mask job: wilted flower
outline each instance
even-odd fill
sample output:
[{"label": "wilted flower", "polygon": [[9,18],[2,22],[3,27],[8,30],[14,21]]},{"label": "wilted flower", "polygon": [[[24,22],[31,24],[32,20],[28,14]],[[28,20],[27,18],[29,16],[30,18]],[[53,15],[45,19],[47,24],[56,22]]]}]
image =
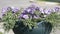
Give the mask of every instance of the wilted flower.
[{"label": "wilted flower", "polygon": [[10,7],[8,7],[7,10],[10,11],[13,9]]}]

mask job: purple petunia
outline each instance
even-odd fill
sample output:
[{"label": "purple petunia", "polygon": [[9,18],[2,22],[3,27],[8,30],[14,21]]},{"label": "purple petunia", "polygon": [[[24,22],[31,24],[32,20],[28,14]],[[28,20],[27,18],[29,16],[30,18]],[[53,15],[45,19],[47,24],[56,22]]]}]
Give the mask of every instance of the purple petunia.
[{"label": "purple petunia", "polygon": [[33,7],[29,7],[27,8],[22,12],[26,13],[33,14],[35,9]]},{"label": "purple petunia", "polygon": [[14,7],[10,7],[12,8],[12,12],[15,13],[19,11],[21,9]]},{"label": "purple petunia", "polygon": [[23,18],[28,19],[30,17],[27,15],[23,15]]},{"label": "purple petunia", "polygon": [[33,10],[31,8],[27,8],[25,11],[28,13],[31,13]]},{"label": "purple petunia", "polygon": [[53,9],[47,8],[44,10],[45,15],[46,14],[51,14],[52,10]]},{"label": "purple petunia", "polygon": [[24,13],[34,14],[35,11],[40,9],[38,6],[32,5],[30,6],[24,10]]},{"label": "purple petunia", "polygon": [[60,7],[54,7],[55,12],[56,11],[60,11]]},{"label": "purple petunia", "polygon": [[6,7],[2,8],[2,15],[5,15],[6,12],[11,10],[11,8],[9,7]]},{"label": "purple petunia", "polygon": [[21,15],[22,18],[27,19],[30,17],[27,15]]},{"label": "purple petunia", "polygon": [[2,13],[4,13],[8,11],[8,9],[7,8],[9,7],[5,7],[3,8],[2,9]]},{"label": "purple petunia", "polygon": [[44,13],[44,9],[40,7],[40,9],[39,9],[41,13],[45,14]]}]

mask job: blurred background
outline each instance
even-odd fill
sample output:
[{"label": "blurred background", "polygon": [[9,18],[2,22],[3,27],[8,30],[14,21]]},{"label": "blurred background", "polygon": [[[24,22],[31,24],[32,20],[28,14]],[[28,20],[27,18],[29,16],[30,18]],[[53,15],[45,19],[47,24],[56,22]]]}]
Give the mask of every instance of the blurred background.
[{"label": "blurred background", "polygon": [[44,1],[55,2],[59,2],[60,4],[60,0],[38,0],[40,1]]}]

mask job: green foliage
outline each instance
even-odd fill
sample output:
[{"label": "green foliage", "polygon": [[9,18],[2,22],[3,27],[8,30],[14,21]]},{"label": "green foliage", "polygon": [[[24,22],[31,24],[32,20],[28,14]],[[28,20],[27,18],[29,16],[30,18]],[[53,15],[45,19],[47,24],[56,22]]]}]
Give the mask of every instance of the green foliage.
[{"label": "green foliage", "polygon": [[[37,23],[41,21],[41,18],[38,18],[36,19],[32,17],[33,18],[23,19],[21,17],[20,21],[22,21],[24,25],[29,27],[29,29],[32,29],[32,27],[37,28],[37,26],[38,28]],[[38,11],[33,12],[37,15],[40,15],[40,12]],[[28,16],[31,16],[29,13]]]},{"label": "green foliage", "polygon": [[49,15],[45,18],[45,21],[47,21],[51,23],[53,23],[51,24],[55,27],[59,27],[60,25],[60,14],[56,13],[53,13]]},{"label": "green foliage", "polygon": [[28,20],[20,19],[20,21],[22,21],[24,25],[29,27],[29,29],[33,29],[31,28],[33,27],[37,28],[37,22],[32,20],[33,19],[26,19]]},{"label": "green foliage", "polygon": [[11,30],[14,26],[17,20],[17,15],[12,13],[12,11],[9,11],[5,14],[7,15],[4,15],[2,19],[4,23],[4,29],[7,31],[9,31],[10,28]]}]

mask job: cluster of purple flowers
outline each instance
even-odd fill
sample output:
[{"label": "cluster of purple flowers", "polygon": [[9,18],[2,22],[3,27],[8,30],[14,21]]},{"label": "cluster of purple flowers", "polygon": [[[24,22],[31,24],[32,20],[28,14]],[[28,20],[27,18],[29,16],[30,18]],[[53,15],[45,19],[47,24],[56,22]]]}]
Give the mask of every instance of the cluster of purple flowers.
[{"label": "cluster of purple flowers", "polygon": [[18,12],[20,9],[15,7],[4,7],[3,9],[2,7],[2,12],[1,12],[3,16],[6,12],[11,11],[14,13]]},{"label": "cluster of purple flowers", "polygon": [[36,5],[32,5],[30,6],[24,10],[23,11],[21,15],[20,16],[20,17],[25,19],[32,18],[38,18],[38,16],[33,12],[41,10],[38,8],[40,7],[34,6]]},{"label": "cluster of purple flowers", "polygon": [[[42,8],[38,6],[32,5],[30,6],[29,7],[24,9],[19,18],[24,18],[25,19],[32,18],[36,18],[36,19],[40,17],[40,16],[35,14],[35,11],[39,12],[45,15],[44,16],[45,18],[47,14],[48,15],[52,13],[53,12],[60,11],[60,8],[59,7],[49,8]],[[10,10],[14,13],[18,12],[20,9],[19,8],[11,7],[6,7],[2,9],[2,15],[6,13],[5,12],[9,11]]]},{"label": "cluster of purple flowers", "polygon": [[[21,15],[21,17],[25,19],[32,18],[36,18],[36,19],[40,17],[40,15],[36,15],[34,12],[36,11],[41,13],[45,15],[43,16],[46,17],[46,16],[51,14],[52,12],[56,12],[60,10],[60,8],[59,7],[49,8],[43,8],[33,5],[30,6],[23,11]],[[30,16],[29,17],[29,15],[30,15]]]}]

